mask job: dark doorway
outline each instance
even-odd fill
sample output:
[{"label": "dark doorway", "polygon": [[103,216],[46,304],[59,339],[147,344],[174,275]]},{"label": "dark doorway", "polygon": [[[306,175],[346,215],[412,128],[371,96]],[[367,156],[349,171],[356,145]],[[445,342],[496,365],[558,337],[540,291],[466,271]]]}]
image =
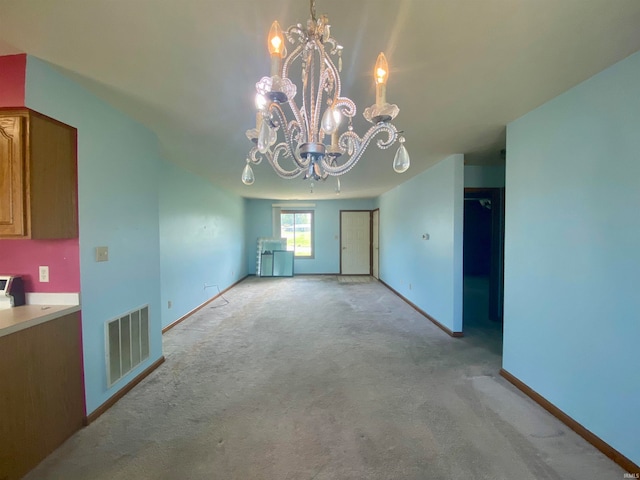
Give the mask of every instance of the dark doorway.
[{"label": "dark doorway", "polygon": [[463,322],[465,335],[482,330],[497,331],[501,334],[503,311],[503,271],[504,227],[504,188],[466,188],[464,199],[463,277]]}]

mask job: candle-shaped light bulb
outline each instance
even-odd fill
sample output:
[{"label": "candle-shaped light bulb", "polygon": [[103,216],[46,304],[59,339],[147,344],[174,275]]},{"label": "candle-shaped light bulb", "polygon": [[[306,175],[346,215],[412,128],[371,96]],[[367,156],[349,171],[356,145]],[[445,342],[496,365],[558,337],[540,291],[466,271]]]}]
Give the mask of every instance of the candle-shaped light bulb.
[{"label": "candle-shaped light bulb", "polygon": [[324,132],[329,135],[333,134],[337,129],[339,124],[340,118],[340,112],[332,108],[327,108],[322,118],[321,122],[321,126]]},{"label": "candle-shaped light bulb", "polygon": [[267,104],[267,100],[265,96],[259,93],[257,93],[255,97],[255,105],[257,110],[261,111],[266,109]]},{"label": "candle-shaped light bulb", "polygon": [[271,76],[280,76],[281,60],[283,56],[284,48],[284,38],[281,27],[277,21],[274,21],[271,27],[268,38],[268,47],[271,58]]},{"label": "candle-shaped light bulb", "polygon": [[284,43],[282,30],[278,22],[279,21],[274,21],[270,29],[268,42],[269,54],[275,54],[282,56],[282,54]]},{"label": "candle-shaped light bulb", "polygon": [[374,71],[374,75],[376,86],[376,104],[379,105],[386,103],[386,85],[388,78],[389,74],[389,70],[388,63],[384,54],[381,52],[378,57],[375,66]]},{"label": "candle-shaped light bulb", "polygon": [[388,76],[389,69],[387,60],[383,52],[381,52],[378,57],[375,66],[375,74],[376,84],[386,84]]},{"label": "candle-shaped light bulb", "polygon": [[339,133],[338,128],[341,121],[342,116],[339,109],[332,109],[336,125],[336,127],[331,134],[331,146],[334,151],[339,149],[338,141],[339,143]]}]

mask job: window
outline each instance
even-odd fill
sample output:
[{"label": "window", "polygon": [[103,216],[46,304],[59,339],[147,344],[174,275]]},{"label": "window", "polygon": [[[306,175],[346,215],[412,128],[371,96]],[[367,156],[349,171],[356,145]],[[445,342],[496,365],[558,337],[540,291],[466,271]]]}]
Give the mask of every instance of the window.
[{"label": "window", "polygon": [[294,256],[298,258],[313,258],[314,254],[313,245],[313,211],[287,211],[283,210],[280,214],[280,221],[281,237],[287,239],[287,251],[294,251]]}]

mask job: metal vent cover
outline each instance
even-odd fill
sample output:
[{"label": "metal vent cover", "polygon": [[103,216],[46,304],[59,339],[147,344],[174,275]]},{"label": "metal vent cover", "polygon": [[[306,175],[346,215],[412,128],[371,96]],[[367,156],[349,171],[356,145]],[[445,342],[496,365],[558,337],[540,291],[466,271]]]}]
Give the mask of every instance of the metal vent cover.
[{"label": "metal vent cover", "polygon": [[149,307],[148,305],[126,313],[114,319],[107,321],[105,325],[107,384],[110,387],[149,356]]}]

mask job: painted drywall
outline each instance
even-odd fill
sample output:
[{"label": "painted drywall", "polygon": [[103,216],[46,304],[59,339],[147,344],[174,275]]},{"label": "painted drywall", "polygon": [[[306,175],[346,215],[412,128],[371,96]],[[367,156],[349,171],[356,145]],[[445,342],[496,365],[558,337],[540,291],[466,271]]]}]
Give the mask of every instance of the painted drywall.
[{"label": "painted drywall", "polygon": [[183,170],[168,162],[163,162],[160,173],[160,229],[162,325],[167,326],[247,275],[244,229],[245,223],[245,202],[243,198],[216,187],[202,178]]},{"label": "painted drywall", "polygon": [[[26,106],[78,128],[79,223],[80,231],[79,242],[81,282],[83,339],[87,412],[91,413],[131,379],[162,355],[161,331],[158,189],[159,188],[157,140],[153,133],[84,89],[48,64],[34,57],[27,57]],[[112,387],[107,389],[105,359],[105,322],[144,305],[150,305],[150,357]],[[109,246],[109,262],[95,262],[96,246]]]},{"label": "painted drywall", "polygon": [[464,167],[464,184],[465,188],[501,188],[505,186],[505,166],[485,166],[469,165]]},{"label": "painted drywall", "polygon": [[[463,155],[452,155],[420,174],[379,197],[380,219],[380,279],[453,332],[462,332],[462,264],[464,171],[463,166]],[[428,240],[423,239],[424,234],[430,235]]]},{"label": "painted drywall", "polygon": [[[78,292],[80,288],[80,278],[78,252],[78,239],[58,240],[38,240],[0,239],[0,273],[5,274],[21,275],[25,281],[25,290],[29,292]],[[25,87],[27,55],[25,54],[0,57],[0,107],[25,107]],[[38,269],[40,265],[50,266],[50,281],[45,283],[39,282]]]},{"label": "painted drywall", "polygon": [[[78,239],[65,239],[63,240],[0,240],[0,271],[4,274],[20,275],[25,283],[25,291],[30,292],[57,293],[76,293],[80,291],[79,249]],[[39,266],[49,266],[49,282],[39,282]]]},{"label": "painted drywall", "polygon": [[507,134],[504,332],[503,367],[596,435],[636,463],[640,465],[640,416],[638,412],[640,389],[638,342],[640,335],[640,296],[638,292],[638,273],[640,269],[640,223],[637,216],[640,203],[640,53],[636,53],[508,125]]},{"label": "painted drywall", "polygon": [[17,54],[19,55],[0,56],[0,107],[21,107],[25,106],[25,88],[26,66],[26,54]]},{"label": "painted drywall", "polygon": [[333,200],[326,200],[301,203],[314,203],[315,207],[305,207],[285,206],[298,204],[302,202],[288,202],[273,200],[265,200],[247,199],[246,252],[247,269],[250,274],[255,274],[256,264],[257,238],[262,237],[273,237],[272,204],[281,204],[283,210],[314,210],[314,246],[315,254],[313,259],[305,259],[297,258],[294,262],[294,273],[299,274],[336,274],[340,272],[340,210],[371,210],[375,208],[373,199]]}]

